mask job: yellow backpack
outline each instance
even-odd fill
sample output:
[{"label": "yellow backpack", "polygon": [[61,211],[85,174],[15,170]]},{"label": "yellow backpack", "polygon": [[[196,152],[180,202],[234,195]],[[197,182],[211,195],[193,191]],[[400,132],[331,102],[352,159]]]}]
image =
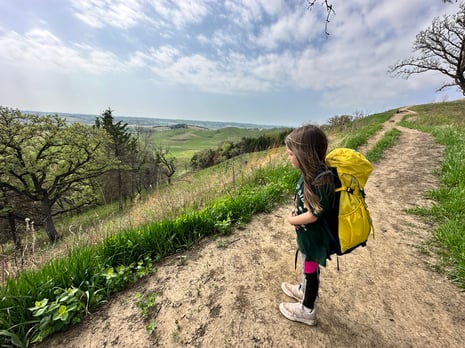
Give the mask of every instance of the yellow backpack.
[{"label": "yellow backpack", "polygon": [[334,175],[334,181],[336,189],[335,209],[337,212],[337,219],[321,219],[324,226],[330,236],[331,244],[331,249],[330,254],[334,254],[341,255],[349,253],[359,246],[365,246],[371,231],[374,239],[374,227],[365,200],[365,193],[364,188],[369,176],[373,169],[372,165],[363,154],[355,150],[347,148],[336,148],[327,154],[326,159],[326,164],[332,171]]}]

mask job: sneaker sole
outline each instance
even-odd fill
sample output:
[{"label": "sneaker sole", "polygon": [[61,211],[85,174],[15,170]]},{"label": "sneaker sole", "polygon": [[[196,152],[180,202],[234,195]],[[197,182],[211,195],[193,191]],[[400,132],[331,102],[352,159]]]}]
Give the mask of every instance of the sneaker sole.
[{"label": "sneaker sole", "polygon": [[299,322],[310,326],[316,326],[317,324],[317,319],[309,320],[304,319],[300,318],[296,318],[293,314],[293,313],[288,312],[284,306],[282,302],[279,306],[280,311],[283,316],[290,320],[295,322]]},{"label": "sneaker sole", "polygon": [[303,300],[303,296],[301,297],[296,296],[285,287],[285,283],[283,282],[281,285],[281,287],[284,293],[288,296],[298,301],[302,301]]}]

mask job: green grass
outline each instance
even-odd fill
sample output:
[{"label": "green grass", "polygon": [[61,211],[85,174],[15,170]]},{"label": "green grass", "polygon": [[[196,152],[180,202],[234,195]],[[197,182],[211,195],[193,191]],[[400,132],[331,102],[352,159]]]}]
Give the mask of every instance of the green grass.
[{"label": "green grass", "polygon": [[428,197],[432,198],[436,203],[431,209],[418,209],[414,212],[436,222],[437,226],[430,242],[440,246],[439,254],[440,260],[436,269],[446,271],[451,280],[465,290],[465,181],[463,177],[465,170],[465,100],[451,102],[424,105],[411,108],[419,115],[408,115],[403,121],[403,125],[431,133],[438,143],[445,145],[445,154],[440,171],[441,184],[439,188],[428,192]]},{"label": "green grass", "polygon": [[395,128],[385,133],[382,139],[376,143],[374,147],[367,151],[366,155],[367,159],[374,163],[378,161],[382,158],[384,154],[387,150],[395,145],[401,133],[399,130]]}]

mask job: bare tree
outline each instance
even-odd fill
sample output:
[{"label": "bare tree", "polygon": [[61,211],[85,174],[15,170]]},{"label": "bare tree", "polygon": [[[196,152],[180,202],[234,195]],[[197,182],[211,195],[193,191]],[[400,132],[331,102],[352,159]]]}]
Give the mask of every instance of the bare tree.
[{"label": "bare tree", "polygon": [[[321,5],[324,5],[326,8],[326,13],[325,28],[325,32],[326,36],[329,36],[328,27],[330,20],[329,20],[331,15],[335,15],[335,12],[333,8],[333,5],[326,0],[322,0]],[[310,11],[312,9],[317,1],[318,0],[307,0],[307,7]]]},{"label": "bare tree", "polygon": [[465,96],[465,4],[461,4],[457,13],[453,15],[445,15],[442,20],[437,17],[433,21],[431,26],[417,34],[416,39],[413,45],[414,50],[417,54],[401,61],[390,67],[388,71],[395,76],[409,78],[411,75],[433,71],[439,72],[449,78],[444,84],[437,89],[440,91],[448,87],[457,86]]},{"label": "bare tree", "polygon": [[[330,19],[331,15],[335,15],[336,14],[332,3],[331,3],[327,0],[321,0],[320,4],[326,8],[325,32],[326,36],[330,35],[328,31],[328,24],[330,23]],[[307,9],[311,10],[315,5],[317,2],[317,0],[307,0]],[[457,2],[457,0],[442,0],[444,3],[448,3]]]},{"label": "bare tree", "polygon": [[162,167],[162,170],[163,174],[167,177],[168,183],[169,184],[171,184],[171,179],[174,174],[175,174],[176,170],[176,163],[175,165],[176,160],[174,156],[170,155],[169,150],[168,148],[162,149],[164,148],[158,147],[155,151],[156,160],[158,164]]}]

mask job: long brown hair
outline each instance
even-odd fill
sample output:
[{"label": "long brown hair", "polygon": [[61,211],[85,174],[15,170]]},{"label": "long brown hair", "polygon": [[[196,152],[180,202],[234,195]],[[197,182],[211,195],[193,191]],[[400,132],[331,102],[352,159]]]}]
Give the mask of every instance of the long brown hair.
[{"label": "long brown hair", "polygon": [[312,125],[305,125],[294,130],[285,138],[285,143],[288,148],[295,156],[299,164],[299,168],[302,174],[304,182],[304,201],[318,214],[322,209],[319,198],[312,190],[312,186],[327,185],[332,183],[332,175],[325,175],[319,176],[317,180],[314,180],[321,169],[328,170],[325,163],[325,158],[328,148],[328,139],[325,133],[318,126]]}]

